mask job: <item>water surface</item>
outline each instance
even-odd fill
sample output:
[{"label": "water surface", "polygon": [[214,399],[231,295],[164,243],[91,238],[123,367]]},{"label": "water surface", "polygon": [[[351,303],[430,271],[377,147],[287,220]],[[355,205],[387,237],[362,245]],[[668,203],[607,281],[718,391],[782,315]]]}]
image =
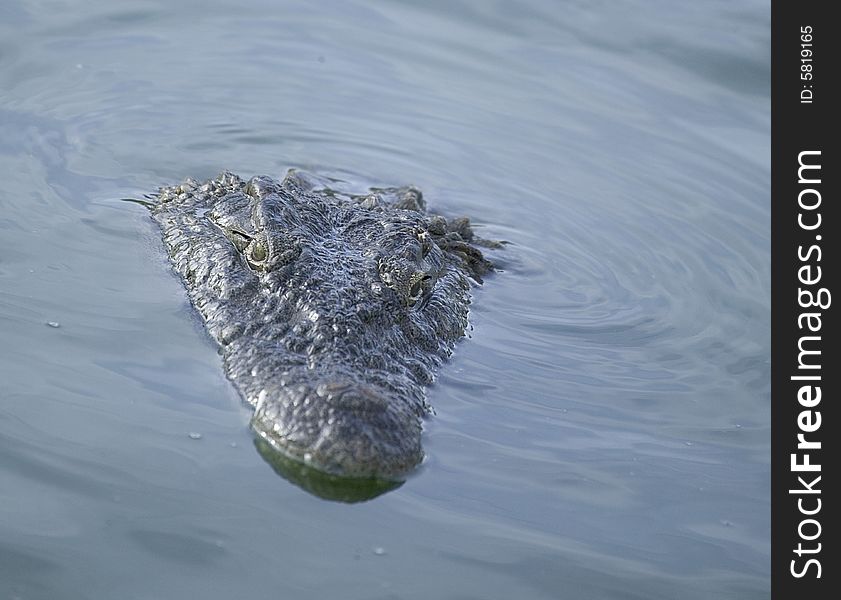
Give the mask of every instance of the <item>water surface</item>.
[{"label": "water surface", "polygon": [[[765,598],[769,596],[770,20],[768,1],[712,2],[323,2],[229,1],[145,2],[6,0],[0,6],[0,529],[0,597],[5,598],[565,598]],[[246,410],[224,377],[218,355],[166,261],[155,227],[141,207],[118,201],[191,176],[282,174],[292,166],[340,178],[353,188],[412,183],[445,215],[471,214],[483,236],[512,242],[496,259],[503,270],[475,289],[471,339],[461,345],[428,394],[438,413],[425,427],[425,466],[403,486],[369,502],[351,505],[320,500],[277,476],[253,447]]]}]

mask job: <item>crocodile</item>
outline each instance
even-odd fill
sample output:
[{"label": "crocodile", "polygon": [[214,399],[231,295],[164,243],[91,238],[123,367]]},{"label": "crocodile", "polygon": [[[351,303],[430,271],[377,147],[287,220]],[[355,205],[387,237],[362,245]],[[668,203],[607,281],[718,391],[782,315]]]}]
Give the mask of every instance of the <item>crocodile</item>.
[{"label": "crocodile", "polygon": [[226,374],[245,402],[254,407],[251,425],[263,450],[268,447],[293,461],[333,477],[400,481],[422,461],[422,420],[432,412],[424,391],[467,328],[471,290],[493,266],[479,247],[494,245],[475,236],[467,218],[449,219],[427,212],[424,196],[416,187],[375,188],[359,195],[334,191],[315,176],[292,170],[281,181],[262,175],[245,180],[227,171],[205,183],[190,179],[149,196],[151,215],[160,228],[166,250],[210,336],[218,343]]}]

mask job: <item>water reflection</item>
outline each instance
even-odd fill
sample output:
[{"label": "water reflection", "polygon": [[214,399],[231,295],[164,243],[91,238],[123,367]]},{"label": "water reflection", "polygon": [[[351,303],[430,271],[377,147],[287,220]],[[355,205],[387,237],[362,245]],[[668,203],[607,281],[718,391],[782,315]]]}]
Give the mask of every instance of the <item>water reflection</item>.
[{"label": "water reflection", "polygon": [[396,489],[403,485],[404,481],[392,481],[370,478],[345,478],[325,473],[298,461],[290,459],[275,449],[263,439],[255,437],[254,444],[258,452],[277,474],[311,494],[326,500],[348,503],[355,503],[370,500],[385,493]]}]

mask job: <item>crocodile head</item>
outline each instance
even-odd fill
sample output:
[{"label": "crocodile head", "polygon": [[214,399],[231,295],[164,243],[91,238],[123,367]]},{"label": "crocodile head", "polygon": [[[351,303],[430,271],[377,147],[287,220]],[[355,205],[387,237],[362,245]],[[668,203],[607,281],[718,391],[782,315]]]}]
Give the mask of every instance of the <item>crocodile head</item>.
[{"label": "crocodile head", "polygon": [[422,196],[415,188],[393,188],[358,197],[315,191],[309,181],[294,173],[281,182],[261,176],[247,182],[227,173],[203,184],[192,181],[161,190],[151,212],[162,229],[167,250],[210,334],[221,346],[227,375],[246,401],[254,407],[253,428],[262,439],[284,455],[323,472],[344,477],[398,479],[422,460],[421,418],[429,412],[423,389],[466,330],[471,278],[477,279],[491,267],[474,245],[468,222],[426,214]]}]

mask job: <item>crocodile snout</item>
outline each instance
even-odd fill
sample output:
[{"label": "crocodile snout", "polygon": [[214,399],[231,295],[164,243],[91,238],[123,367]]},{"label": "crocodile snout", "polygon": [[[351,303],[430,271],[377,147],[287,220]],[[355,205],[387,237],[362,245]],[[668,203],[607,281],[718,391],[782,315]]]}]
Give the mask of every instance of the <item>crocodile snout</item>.
[{"label": "crocodile snout", "polygon": [[344,477],[389,479],[399,479],[419,464],[423,457],[419,416],[408,408],[408,403],[395,401],[388,391],[371,384],[344,380],[308,384],[288,385],[273,391],[264,390],[258,397],[252,424],[256,432],[280,452],[322,471]]}]

